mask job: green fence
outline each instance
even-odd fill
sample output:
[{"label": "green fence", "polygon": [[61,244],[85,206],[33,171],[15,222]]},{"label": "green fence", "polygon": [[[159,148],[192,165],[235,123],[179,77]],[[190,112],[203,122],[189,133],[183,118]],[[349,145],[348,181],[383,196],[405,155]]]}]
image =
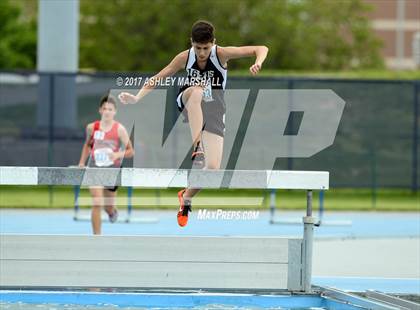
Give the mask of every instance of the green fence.
[{"label": "green fence", "polygon": [[[275,163],[274,169],[315,170],[327,170],[331,172],[331,187],[370,188],[404,188],[416,191],[420,186],[419,160],[420,154],[420,136],[419,132],[420,114],[420,81],[288,78],[251,78],[229,77],[227,88],[242,89],[331,89],[346,102],[344,111],[334,144],[310,158],[278,158]],[[84,138],[84,126],[98,117],[98,100],[108,89],[116,88],[116,78],[120,74],[39,74],[35,72],[18,73],[14,72],[1,72],[0,90],[0,165],[66,166],[77,164]],[[61,128],[62,119],[70,116],[60,112],[58,103],[67,94],[59,88],[70,79],[76,82],[70,91],[74,92],[77,105],[74,110],[76,114],[76,122],[74,128]],[[176,92],[173,90],[168,93],[168,102],[173,102]],[[175,119],[177,111],[174,104],[168,106]]]}]

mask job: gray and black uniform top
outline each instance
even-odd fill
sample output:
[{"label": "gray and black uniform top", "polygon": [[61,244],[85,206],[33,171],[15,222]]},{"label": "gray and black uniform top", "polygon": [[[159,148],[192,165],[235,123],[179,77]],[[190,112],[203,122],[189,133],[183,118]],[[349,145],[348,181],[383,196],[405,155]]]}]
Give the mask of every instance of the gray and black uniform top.
[{"label": "gray and black uniform top", "polygon": [[198,65],[196,56],[193,48],[189,49],[188,57],[185,68],[187,72],[187,75],[177,97],[177,106],[179,110],[183,112],[184,116],[188,122],[187,114],[185,110],[185,106],[182,97],[183,91],[192,86],[202,86],[204,90],[203,93],[202,105],[203,119],[203,130],[213,133],[223,137],[225,129],[225,114],[226,108],[224,100],[224,93],[227,77],[227,69],[222,66],[217,54],[217,46],[213,45],[212,49],[204,69],[200,69]]}]

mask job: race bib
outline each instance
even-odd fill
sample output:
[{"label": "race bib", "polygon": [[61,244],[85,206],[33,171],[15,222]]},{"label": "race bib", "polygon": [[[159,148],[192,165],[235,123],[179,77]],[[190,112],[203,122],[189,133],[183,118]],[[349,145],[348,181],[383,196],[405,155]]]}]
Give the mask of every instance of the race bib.
[{"label": "race bib", "polygon": [[94,135],[94,139],[97,140],[104,140],[105,134],[105,132],[97,130],[98,131],[95,131]]},{"label": "race bib", "polygon": [[214,100],[212,96],[212,90],[210,80],[209,80],[206,85],[203,91],[203,101],[205,102],[209,102]]},{"label": "race bib", "polygon": [[94,157],[96,166],[101,167],[107,167],[113,165],[114,163],[110,158],[110,153],[111,155],[113,153],[112,149],[108,148],[100,148],[94,150]]}]

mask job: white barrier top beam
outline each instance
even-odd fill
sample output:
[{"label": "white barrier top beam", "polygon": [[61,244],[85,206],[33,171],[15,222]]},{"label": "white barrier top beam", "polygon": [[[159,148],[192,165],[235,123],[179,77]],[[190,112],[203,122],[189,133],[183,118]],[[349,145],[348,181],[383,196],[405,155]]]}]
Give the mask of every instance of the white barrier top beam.
[{"label": "white barrier top beam", "polygon": [[0,185],[70,185],[93,186],[128,186],[150,188],[165,188],[182,187],[205,188],[215,188],[283,189],[327,190],[329,186],[329,172],[321,171],[292,171],[270,170],[200,170],[172,169],[110,168],[69,168],[47,167],[0,167]]}]

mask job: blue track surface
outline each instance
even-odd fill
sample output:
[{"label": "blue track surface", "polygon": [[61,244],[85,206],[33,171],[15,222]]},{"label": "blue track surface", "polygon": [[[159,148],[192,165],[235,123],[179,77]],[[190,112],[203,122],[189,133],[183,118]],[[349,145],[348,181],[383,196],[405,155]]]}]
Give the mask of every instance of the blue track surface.
[{"label": "blue track surface", "polygon": [[[107,222],[103,222],[103,235],[179,235],[212,236],[254,235],[263,236],[302,236],[303,229],[301,225],[269,225],[269,212],[262,212],[257,220],[242,221],[238,220],[197,220],[195,211],[191,216],[188,226],[180,229],[176,221],[176,211],[134,211],[134,217],[159,217],[159,224],[139,224],[133,223],[129,224],[119,223],[111,224]],[[330,213],[323,219],[327,221],[336,220],[352,220],[352,226],[335,227],[331,226],[322,226],[315,229],[315,238],[355,238],[420,237],[420,213],[345,213]],[[45,234],[91,234],[90,224],[86,222],[75,222],[72,218],[72,211],[53,210],[45,211],[0,209],[0,233]],[[277,219],[295,219],[299,221],[305,213],[301,212],[278,212]],[[88,214],[87,210],[83,211]]]},{"label": "blue track surface", "polygon": [[420,294],[420,279],[378,278],[345,277],[312,277],[313,284],[325,287],[331,287],[350,292],[364,292],[369,289],[373,289],[384,293],[397,294]]},{"label": "blue track surface", "polygon": [[[187,227],[180,229],[176,222],[176,211],[134,211],[134,217],[159,217],[159,224],[127,224],[121,223],[111,224],[107,222],[103,222],[103,235],[182,235],[205,236],[293,236],[302,237],[303,231],[302,225],[269,225],[269,212],[262,212],[257,220],[242,221],[226,220],[198,220],[194,211]],[[329,238],[371,238],[420,237],[420,213],[343,213],[333,213],[329,212],[324,220],[351,220],[353,225],[344,227],[323,226],[314,229],[316,239]],[[73,212],[68,210],[14,210],[0,209],[0,233],[27,234],[91,234],[90,222],[76,222],[72,220]],[[374,289],[386,292],[420,294],[420,279],[353,278],[332,278],[314,277],[313,283],[317,285],[336,287],[340,289],[351,291],[364,291],[368,289]],[[304,212],[278,212],[277,218],[289,219],[293,218],[298,220],[303,216]],[[88,214],[88,210],[84,210],[84,214]]]}]

